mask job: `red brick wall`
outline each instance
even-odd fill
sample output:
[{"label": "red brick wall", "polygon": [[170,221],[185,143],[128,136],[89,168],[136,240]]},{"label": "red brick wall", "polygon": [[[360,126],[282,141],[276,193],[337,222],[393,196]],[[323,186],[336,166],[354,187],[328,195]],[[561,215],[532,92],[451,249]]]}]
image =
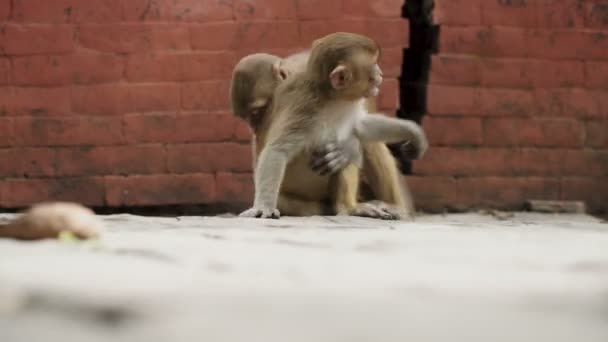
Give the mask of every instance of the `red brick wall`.
[{"label": "red brick wall", "polygon": [[407,21],[400,19],[402,0],[298,0],[0,0],[0,208],[23,207],[42,200],[75,200],[91,206],[135,206],[210,203],[250,202],[252,193],[251,162],[248,130],[229,114],[228,85],[231,71],[238,58],[252,51],[268,51],[283,55],[308,46],[313,39],[336,30],[360,31],[378,40],[384,49],[383,65],[387,80],[378,104],[385,112],[394,112],[398,105],[398,76],[400,72],[402,48],[408,43]]},{"label": "red brick wall", "polygon": [[419,205],[428,209],[454,208],[463,209],[479,206],[520,208],[525,199],[548,199],[585,200],[593,211],[608,211],[608,0],[436,0],[435,18],[440,25],[439,54],[433,57],[428,90],[428,113],[424,120],[424,127],[428,130],[432,147],[425,159],[414,164],[414,176],[411,180]]}]

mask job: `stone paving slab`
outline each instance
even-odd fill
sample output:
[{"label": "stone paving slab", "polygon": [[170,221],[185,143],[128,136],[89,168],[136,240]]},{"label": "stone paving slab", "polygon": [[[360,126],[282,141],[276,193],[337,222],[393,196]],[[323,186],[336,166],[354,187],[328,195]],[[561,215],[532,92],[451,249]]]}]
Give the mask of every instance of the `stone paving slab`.
[{"label": "stone paving slab", "polygon": [[264,220],[217,217],[154,218],[129,215],[102,216],[108,229],[100,240],[76,244],[56,241],[28,242],[0,240],[0,341],[16,342],[93,341],[293,341],[535,341],[608,341],[608,224],[590,216],[519,213],[507,219],[474,214],[420,216],[415,222],[400,223],[358,218],[317,217]]}]

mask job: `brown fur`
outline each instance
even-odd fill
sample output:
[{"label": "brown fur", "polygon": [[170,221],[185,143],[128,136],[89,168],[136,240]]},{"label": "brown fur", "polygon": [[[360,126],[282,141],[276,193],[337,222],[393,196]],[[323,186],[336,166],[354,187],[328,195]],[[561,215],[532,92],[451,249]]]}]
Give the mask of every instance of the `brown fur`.
[{"label": "brown fur", "polygon": [[[355,165],[348,166],[337,175],[330,178],[312,174],[310,178],[300,175],[294,182],[299,185],[304,178],[308,182],[305,192],[299,191],[298,186],[292,187],[293,166],[303,164],[306,171],[306,160],[315,144],[328,139],[324,134],[345,138],[349,130],[356,129],[365,141],[391,140],[405,138],[415,140],[423,152],[426,148],[424,135],[417,125],[383,117],[371,116],[359,122],[360,115],[365,111],[357,100],[363,96],[376,93],[381,80],[381,73],[376,61],[379,52],[375,43],[368,38],[352,34],[340,33],[325,37],[314,44],[306,71],[295,75],[278,86],[272,112],[265,116],[262,133],[256,137],[261,162],[256,171],[256,199],[253,208],[241,215],[260,217],[279,217],[276,209],[279,187],[282,194],[295,195],[310,201],[322,202],[327,199],[328,189],[337,189],[329,199],[339,213],[356,214],[356,201],[358,182],[358,170]],[[358,114],[348,115],[353,111]]]}]

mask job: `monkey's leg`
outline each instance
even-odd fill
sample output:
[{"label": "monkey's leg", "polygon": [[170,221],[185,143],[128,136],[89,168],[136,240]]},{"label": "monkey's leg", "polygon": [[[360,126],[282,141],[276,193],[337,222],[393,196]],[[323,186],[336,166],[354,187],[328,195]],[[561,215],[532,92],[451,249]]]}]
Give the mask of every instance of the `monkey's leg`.
[{"label": "monkey's leg", "polygon": [[396,219],[390,212],[384,210],[376,205],[369,203],[358,203],[357,199],[360,179],[359,174],[360,170],[355,164],[351,164],[340,172],[332,177],[333,196],[337,215],[343,215],[358,216],[385,219]]},{"label": "monkey's leg", "polygon": [[294,196],[282,193],[279,195],[278,206],[279,210],[282,215],[293,216],[312,216],[323,215],[325,212],[323,204],[319,201],[313,201],[301,199]]},{"label": "monkey's leg", "polygon": [[363,172],[370,188],[374,195],[374,199],[387,203],[384,210],[390,212],[395,215],[400,219],[410,218],[413,213],[413,206],[410,193],[404,179],[400,177],[397,165],[389,150],[384,143],[365,143],[363,146]]}]

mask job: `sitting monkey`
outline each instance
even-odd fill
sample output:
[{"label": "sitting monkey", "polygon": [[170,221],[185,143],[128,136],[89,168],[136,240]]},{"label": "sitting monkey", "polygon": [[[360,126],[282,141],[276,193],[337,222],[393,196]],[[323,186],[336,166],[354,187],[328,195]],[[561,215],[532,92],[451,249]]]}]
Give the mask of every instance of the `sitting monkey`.
[{"label": "sitting monkey", "polygon": [[[271,91],[288,76],[279,59],[270,55],[258,54],[244,58],[235,68],[231,94],[234,111],[237,116],[247,119],[256,133],[258,155],[268,135],[272,144],[270,151],[279,147],[279,157],[286,157],[289,167],[287,177],[277,176],[279,185],[271,184],[271,189],[282,187],[278,205],[287,213],[294,215],[318,214],[322,212],[320,202],[328,197],[329,180],[313,174],[304,175],[308,170],[302,162],[302,156],[292,159],[302,152],[310,157],[310,147],[325,145],[334,139],[342,143],[349,141],[354,146],[362,138],[364,146],[368,180],[377,197],[383,199],[408,211],[398,185],[399,181],[395,162],[385,146],[377,141],[410,140],[422,154],[427,147],[426,139],[419,126],[413,123],[376,115],[361,116],[366,113],[358,99],[362,96],[376,95],[381,81],[381,72],[375,61],[377,57],[377,48],[373,42],[364,37],[350,34],[338,34],[320,40],[315,50],[320,46],[331,54],[334,43],[349,42],[357,44],[366,43],[366,47],[353,49],[343,48],[342,52],[355,51],[353,59],[347,60],[349,56],[341,55],[346,59],[333,70],[327,70],[322,62],[328,58],[316,56],[314,46],[311,61],[315,55],[317,60],[309,64],[306,72],[296,73],[281,91],[281,84],[275,98]],[[341,172],[340,178],[347,183],[357,180],[357,185],[342,187],[347,190],[343,196],[349,200],[333,202],[334,210],[341,213],[370,216],[363,212],[367,208],[356,204],[356,190],[358,186],[358,171],[355,167],[356,173]],[[266,167],[258,167],[256,174],[256,192],[258,201],[260,193],[259,181],[266,179]],[[329,88],[324,76],[319,76],[318,64],[322,66],[321,74],[331,71]],[[287,195],[298,204],[297,208],[283,203]],[[385,175],[389,175],[388,187],[381,184]],[[285,98],[290,100],[283,101],[283,113],[277,103]],[[269,115],[269,107],[274,104],[274,110],[273,115]],[[278,171],[282,169],[284,160],[279,160]],[[272,204],[273,190],[271,190],[268,203]],[[347,174],[354,174],[353,178],[343,176]],[[292,144],[280,145],[285,140]],[[367,63],[364,68],[359,68],[362,63]],[[309,142],[303,145],[301,138]],[[302,113],[303,108],[311,113]],[[262,152],[260,163],[265,158]],[[333,195],[340,196],[340,190]],[[383,156],[376,159],[375,154]],[[335,161],[341,158],[328,159]],[[295,172],[297,180],[293,180]]]}]

